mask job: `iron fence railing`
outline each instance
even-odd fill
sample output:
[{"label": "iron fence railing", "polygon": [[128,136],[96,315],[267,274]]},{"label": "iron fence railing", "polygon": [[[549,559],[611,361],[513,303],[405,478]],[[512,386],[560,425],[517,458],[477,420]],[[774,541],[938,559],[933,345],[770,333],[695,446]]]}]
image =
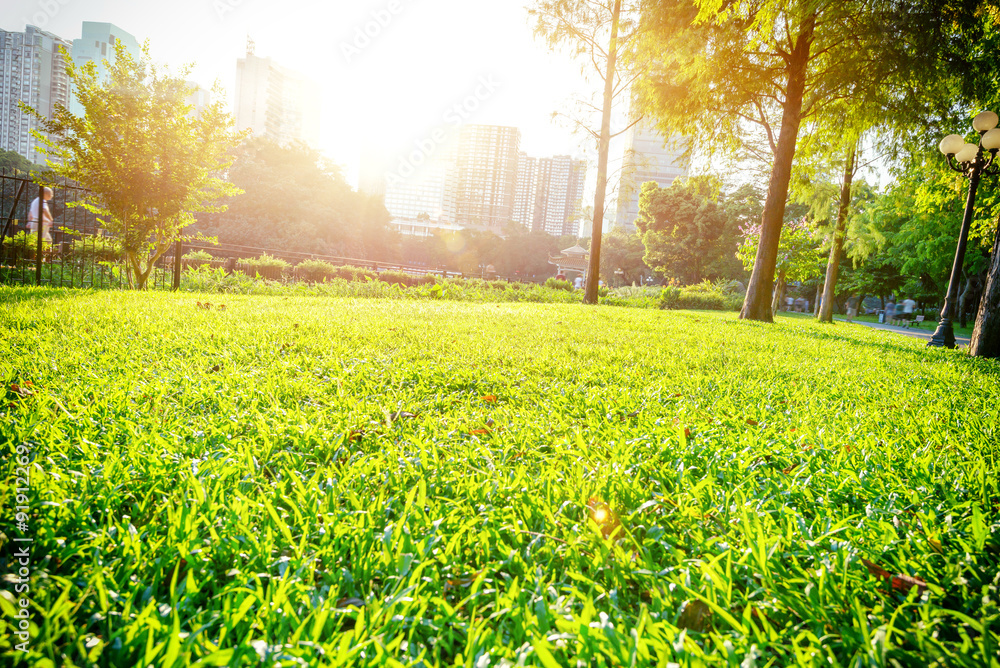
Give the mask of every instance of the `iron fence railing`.
[{"label": "iron fence railing", "polygon": [[[45,202],[53,221],[38,234],[37,227],[29,227],[29,208],[44,192],[41,183],[22,172],[0,170],[0,283],[92,288],[124,288],[133,285],[132,270],[124,260],[120,246],[99,217],[78,204],[90,192],[78,185],[63,182],[52,188],[52,197]],[[213,244],[203,241],[185,243],[177,242],[171,250],[157,261],[146,285],[152,289],[178,289],[183,269],[206,265],[274,280],[303,280],[303,274],[293,268],[305,260],[321,260],[335,266],[348,265],[375,272],[395,271],[414,276],[430,274],[447,277],[461,275],[444,269],[404,263],[325,255],[229,244]],[[251,261],[264,254],[283,260],[292,266],[287,269],[261,266]],[[196,251],[204,251],[212,255],[212,260],[183,258]]]}]

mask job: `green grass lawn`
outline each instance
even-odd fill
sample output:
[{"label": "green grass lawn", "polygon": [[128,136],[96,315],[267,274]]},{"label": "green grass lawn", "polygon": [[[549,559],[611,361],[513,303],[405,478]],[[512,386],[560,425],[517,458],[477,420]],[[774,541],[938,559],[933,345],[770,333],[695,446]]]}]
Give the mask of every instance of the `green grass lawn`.
[{"label": "green grass lawn", "polygon": [[[1000,364],[861,328],[780,317],[774,326],[738,321],[734,314],[567,305],[77,292],[0,288],[0,367],[6,398],[0,410],[2,570],[0,664],[15,666],[349,665],[578,666],[998,666],[1000,614]],[[24,598],[30,612],[30,637],[20,653],[16,615]],[[17,549],[29,548],[27,591],[19,591]],[[15,506],[26,506],[23,528],[15,525]]]}]

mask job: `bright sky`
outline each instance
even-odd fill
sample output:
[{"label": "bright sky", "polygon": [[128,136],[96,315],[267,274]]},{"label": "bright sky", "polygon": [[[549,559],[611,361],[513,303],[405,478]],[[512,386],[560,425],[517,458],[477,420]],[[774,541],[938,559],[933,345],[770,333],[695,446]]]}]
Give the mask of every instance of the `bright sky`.
[{"label": "bright sky", "polygon": [[562,54],[553,54],[533,35],[524,0],[340,0],[335,2],[254,0],[172,0],[166,3],[125,0],[2,0],[0,28],[21,31],[28,22],[68,40],[80,38],[82,21],[110,22],[134,35],[140,42],[149,39],[154,58],[175,67],[194,62],[191,78],[208,89],[216,79],[233,94],[237,58],[245,54],[248,34],[256,43],[256,54],[303,73],[318,82],[323,102],[321,147],[355,182],[363,143],[406,144],[426,138],[433,127],[447,126],[446,115],[454,105],[479,92],[480,105],[464,122],[518,126],[522,131],[522,149],[535,156],[595,153],[582,136],[572,134],[565,121],[554,122],[551,117],[554,110],[567,110],[574,91],[587,89],[578,64]]}]

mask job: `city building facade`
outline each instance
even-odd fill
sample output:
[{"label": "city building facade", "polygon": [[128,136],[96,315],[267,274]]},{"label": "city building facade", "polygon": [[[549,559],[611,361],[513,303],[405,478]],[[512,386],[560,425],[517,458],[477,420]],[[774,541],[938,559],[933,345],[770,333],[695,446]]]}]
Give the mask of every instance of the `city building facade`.
[{"label": "city building facade", "polygon": [[586,161],[574,159],[567,155],[538,159],[535,216],[531,229],[543,231],[554,236],[579,236],[581,203],[586,169]]},{"label": "city building facade", "polygon": [[320,105],[317,86],[300,74],[277,64],[272,59],[256,56],[250,43],[246,56],[238,59],[235,92],[235,121],[237,130],[251,129],[253,135],[271,139],[281,144],[301,142],[314,147],[319,143],[320,117]]},{"label": "city building facade", "polygon": [[[113,24],[104,22],[86,22],[82,23],[81,38],[73,40],[71,52],[74,67],[83,68],[89,63],[94,63],[99,81],[103,81],[107,76],[109,67],[117,61],[116,43],[120,43],[133,58],[141,58],[141,51],[137,39],[129,33]],[[82,116],[84,109],[75,96],[71,96],[69,111],[75,115]]]},{"label": "city building facade", "polygon": [[688,170],[683,155],[687,148],[688,140],[682,137],[673,137],[667,140],[652,127],[646,124],[640,123],[630,128],[626,135],[626,143],[623,160],[622,176],[619,188],[615,225],[623,227],[629,232],[634,231],[639,209],[639,196],[642,184],[649,181],[654,181],[661,187],[668,187],[676,178],[687,176]]},{"label": "city building facade", "polygon": [[516,186],[514,211],[512,220],[529,230],[533,228],[536,215],[538,167],[538,159],[529,156],[524,152],[520,152],[519,156]]},{"label": "city building facade", "polygon": [[449,226],[490,230],[500,234],[511,221],[529,230],[543,231],[556,236],[577,234],[586,163],[567,156],[534,158],[519,150],[521,135],[517,128],[505,126],[469,125],[462,127],[452,142],[444,142],[429,156],[404,151],[394,160],[369,148],[362,155],[359,189],[369,194],[381,196],[397,227],[406,234]]},{"label": "city building facade", "polygon": [[46,117],[53,117],[57,105],[68,106],[70,98],[70,84],[61,50],[71,51],[71,43],[29,24],[23,32],[0,31],[0,148],[18,153],[33,163],[43,164],[47,156],[40,150],[44,145],[31,134],[39,128],[37,120],[19,109],[19,103],[23,102]]},{"label": "city building facade", "polygon": [[461,128],[454,156],[455,222],[461,225],[501,231],[505,225],[513,219],[521,134],[519,128],[506,126],[470,125]]}]

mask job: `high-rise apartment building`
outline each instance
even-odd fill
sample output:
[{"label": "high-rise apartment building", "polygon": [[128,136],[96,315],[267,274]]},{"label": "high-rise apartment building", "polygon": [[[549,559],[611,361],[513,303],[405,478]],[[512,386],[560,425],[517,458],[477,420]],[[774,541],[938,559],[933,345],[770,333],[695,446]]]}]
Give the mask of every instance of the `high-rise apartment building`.
[{"label": "high-rise apartment building", "polygon": [[687,147],[687,140],[681,137],[675,137],[665,140],[654,128],[641,123],[630,128],[626,136],[626,144],[623,161],[622,178],[619,190],[615,225],[624,227],[629,232],[634,230],[639,208],[639,196],[642,184],[652,180],[662,187],[668,187],[676,178],[688,175],[687,168],[682,157]]},{"label": "high-rise apartment building", "polygon": [[[99,81],[103,81],[108,73],[108,66],[114,64],[117,58],[115,44],[120,42],[133,58],[141,58],[141,53],[137,39],[129,33],[113,24],[104,22],[86,22],[82,23],[81,38],[73,40],[71,55],[75,67],[82,68],[88,63],[95,63]],[[83,116],[83,108],[75,97],[71,97],[69,109],[74,115]]]},{"label": "high-rise apartment building", "polygon": [[34,163],[43,163],[46,157],[40,150],[39,142],[30,132],[38,128],[38,121],[22,111],[17,104],[22,101],[45,117],[52,117],[58,105],[69,105],[70,86],[60,48],[71,49],[71,43],[29,24],[24,32],[0,31],[0,148],[18,153]]},{"label": "high-rise apartment building", "polygon": [[520,152],[519,155],[515,197],[514,212],[512,220],[530,230],[533,226],[536,215],[537,193],[538,159],[529,156],[524,152]]},{"label": "high-rise apartment building", "polygon": [[522,152],[519,157],[519,164],[515,202],[515,210],[513,220],[531,230],[544,231],[555,236],[577,235],[579,227],[579,213],[586,170],[586,161],[573,159],[569,156],[558,156],[547,158],[532,158]]},{"label": "high-rise apartment building", "polygon": [[254,135],[268,138],[282,144],[300,141],[314,147],[319,143],[320,117],[320,106],[317,86],[302,75],[279,65],[270,59],[256,56],[250,42],[245,58],[238,58],[235,94],[235,122],[238,130],[251,129]]},{"label": "high-rise apartment building", "polygon": [[519,159],[520,130],[514,127],[479,125],[466,125],[461,128],[454,161],[455,222],[461,225],[480,227],[499,231],[513,218]]},{"label": "high-rise apartment building", "polygon": [[565,156],[534,158],[519,150],[521,132],[515,127],[479,125],[462,126],[454,143],[436,142],[433,154],[411,149],[391,159],[370,149],[363,152],[359,188],[370,194],[383,196],[386,208],[400,225],[411,226],[415,220],[447,226],[474,227],[500,232],[512,220],[530,230],[540,230],[556,236],[578,234],[578,214],[586,168],[586,162]]},{"label": "high-rise apartment building", "polygon": [[586,161],[574,159],[567,155],[539,159],[536,183],[537,194],[536,213],[532,226],[532,230],[540,230],[555,236],[572,235],[576,237],[579,233],[579,217],[586,167]]}]

